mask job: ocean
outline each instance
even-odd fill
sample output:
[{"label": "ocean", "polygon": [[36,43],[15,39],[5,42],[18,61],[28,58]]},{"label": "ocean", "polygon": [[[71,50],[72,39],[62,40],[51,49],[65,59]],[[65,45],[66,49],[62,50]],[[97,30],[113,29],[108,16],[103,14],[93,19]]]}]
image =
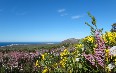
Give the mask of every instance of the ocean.
[{"label": "ocean", "polygon": [[35,45],[40,44],[59,44],[61,42],[0,42],[0,46],[2,47],[7,46],[20,45],[32,45],[37,44]]}]

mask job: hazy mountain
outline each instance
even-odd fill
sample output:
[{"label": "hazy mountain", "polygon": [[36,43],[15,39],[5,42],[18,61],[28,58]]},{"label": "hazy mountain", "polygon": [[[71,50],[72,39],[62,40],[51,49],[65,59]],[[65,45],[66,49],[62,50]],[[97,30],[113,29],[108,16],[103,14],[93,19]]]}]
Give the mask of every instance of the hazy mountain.
[{"label": "hazy mountain", "polygon": [[68,39],[67,39],[61,42],[64,43],[78,43],[80,39],[70,38]]}]

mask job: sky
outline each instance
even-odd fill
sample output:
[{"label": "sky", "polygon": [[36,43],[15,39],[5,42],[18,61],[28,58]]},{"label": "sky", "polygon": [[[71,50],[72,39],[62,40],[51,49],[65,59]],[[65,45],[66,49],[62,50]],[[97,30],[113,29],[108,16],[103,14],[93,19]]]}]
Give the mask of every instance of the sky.
[{"label": "sky", "polygon": [[105,30],[102,32],[108,31],[112,28],[111,25],[116,22],[116,0],[0,0],[0,42],[51,42],[62,41],[69,38],[76,38],[78,39],[83,38],[86,36],[90,35],[90,29],[86,24],[85,26],[85,22],[91,23],[91,19],[88,17],[87,12],[90,12],[96,19],[98,28],[102,28]]}]

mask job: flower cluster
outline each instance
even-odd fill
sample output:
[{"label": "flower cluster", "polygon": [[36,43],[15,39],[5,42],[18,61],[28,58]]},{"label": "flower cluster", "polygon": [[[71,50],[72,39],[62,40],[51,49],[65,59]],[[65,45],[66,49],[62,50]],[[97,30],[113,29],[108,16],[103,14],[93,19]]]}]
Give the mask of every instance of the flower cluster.
[{"label": "flower cluster", "polygon": [[[10,72],[25,72],[26,70],[25,69],[27,66],[28,64],[29,68],[34,68],[34,66],[30,66],[36,64],[34,63],[35,61],[36,56],[37,57],[36,53],[37,54],[36,52],[27,52],[21,51],[23,52],[13,51],[15,52],[3,53],[3,54],[1,58],[0,57],[1,69],[6,68],[5,71]],[[28,70],[29,72],[29,69]]]},{"label": "flower cluster", "polygon": [[[95,61],[98,62],[99,65],[103,67],[104,67],[104,65],[105,61],[104,63],[105,55],[105,44],[103,40],[104,39],[101,39],[99,35],[100,35],[99,31],[96,31],[95,33],[96,45],[99,45],[97,46],[96,46],[94,50],[95,50],[94,53],[95,54],[88,54],[88,55],[84,53],[85,58],[91,62],[93,66],[94,64],[95,66]],[[97,65],[96,66],[97,68]]]},{"label": "flower cluster", "polygon": [[93,36],[88,36],[84,38],[83,41],[87,43],[94,43],[95,39]]},{"label": "flower cluster", "polygon": [[109,46],[116,46],[116,32],[106,32],[103,36],[103,38],[105,42],[106,45]]}]

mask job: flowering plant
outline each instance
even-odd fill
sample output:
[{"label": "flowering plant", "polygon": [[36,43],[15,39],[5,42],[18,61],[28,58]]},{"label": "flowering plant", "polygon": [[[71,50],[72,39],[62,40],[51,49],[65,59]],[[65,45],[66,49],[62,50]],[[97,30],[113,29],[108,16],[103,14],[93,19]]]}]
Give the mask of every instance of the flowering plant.
[{"label": "flowering plant", "polygon": [[107,32],[104,34],[102,34],[102,30],[104,29],[98,29],[95,17],[88,13],[88,14],[92,20],[92,25],[86,22],[85,24],[86,24],[90,27],[91,31],[91,35],[84,38],[80,40],[81,41],[77,44],[65,46],[57,48],[44,49],[40,50],[40,49],[33,51],[35,52],[23,51],[10,51],[6,53],[0,52],[0,73],[81,73],[85,72],[94,73],[108,73],[116,72],[116,32]]}]

